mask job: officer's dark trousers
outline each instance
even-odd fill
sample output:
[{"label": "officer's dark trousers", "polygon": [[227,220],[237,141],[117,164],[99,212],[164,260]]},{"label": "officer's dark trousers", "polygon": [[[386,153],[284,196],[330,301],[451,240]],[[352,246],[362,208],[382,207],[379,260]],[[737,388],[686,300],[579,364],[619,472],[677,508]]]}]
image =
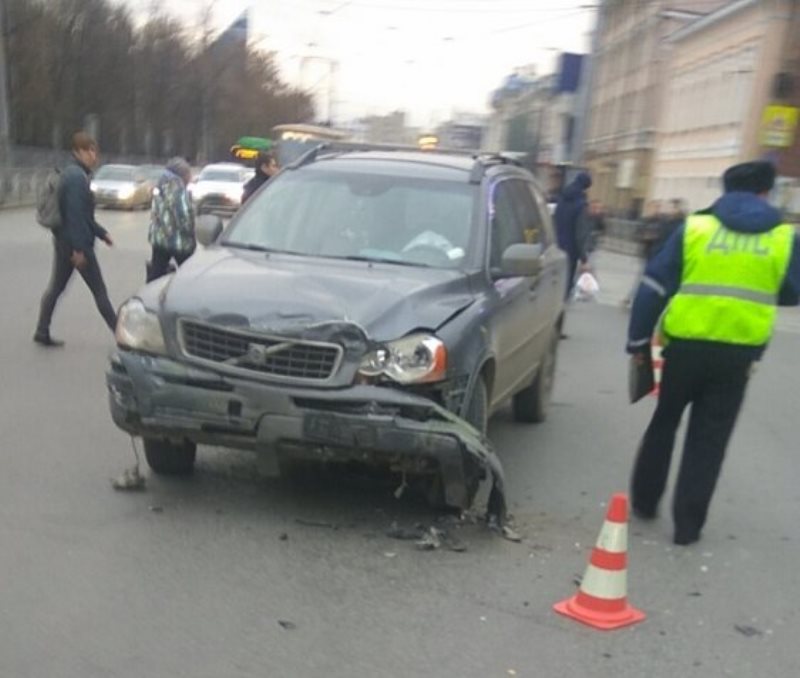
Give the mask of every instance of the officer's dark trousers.
[{"label": "officer's dark trousers", "polygon": [[633,507],[644,515],[654,515],[665,488],[676,432],[686,405],[691,405],[690,415],[673,503],[673,515],[676,537],[691,540],[698,538],[705,521],[727,446],[743,401],[753,357],[730,347],[675,344],[665,350],[665,360],[657,408],[641,443],[632,475],[631,491]]},{"label": "officer's dark trousers", "polygon": [[[75,270],[71,262],[72,249],[69,244],[60,238],[54,237],[54,253],[51,279],[41,301],[40,313],[36,333],[42,335],[48,335],[53,313],[58,299],[65,289]],[[114,332],[116,321],[116,315],[109,298],[96,255],[93,250],[85,251],[86,266],[78,271],[93,295],[97,307],[109,328]]]}]

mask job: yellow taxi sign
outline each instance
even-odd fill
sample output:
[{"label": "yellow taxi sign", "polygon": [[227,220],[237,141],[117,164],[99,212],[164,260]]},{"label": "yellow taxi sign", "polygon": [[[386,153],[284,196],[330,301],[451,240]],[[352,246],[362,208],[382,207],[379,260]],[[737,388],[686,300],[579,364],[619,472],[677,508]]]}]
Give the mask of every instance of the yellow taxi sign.
[{"label": "yellow taxi sign", "polygon": [[418,145],[420,149],[425,150],[435,149],[438,145],[439,141],[438,137],[435,135],[422,135],[418,137]]},{"label": "yellow taxi sign", "polygon": [[239,160],[254,160],[258,156],[259,152],[257,149],[248,148],[236,145],[230,149],[231,155],[235,158]]},{"label": "yellow taxi sign", "polygon": [[778,148],[788,148],[794,143],[794,137],[798,122],[798,107],[775,105],[770,105],[765,107],[762,114],[761,135],[761,145],[765,147]]}]

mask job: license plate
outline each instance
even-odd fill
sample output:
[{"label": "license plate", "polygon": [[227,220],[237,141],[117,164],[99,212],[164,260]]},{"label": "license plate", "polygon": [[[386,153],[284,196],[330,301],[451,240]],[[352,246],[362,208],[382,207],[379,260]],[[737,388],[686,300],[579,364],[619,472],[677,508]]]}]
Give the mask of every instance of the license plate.
[{"label": "license plate", "polygon": [[303,422],[304,437],[315,442],[335,444],[350,446],[354,445],[354,430],[350,423],[332,415],[315,413],[306,415]]}]

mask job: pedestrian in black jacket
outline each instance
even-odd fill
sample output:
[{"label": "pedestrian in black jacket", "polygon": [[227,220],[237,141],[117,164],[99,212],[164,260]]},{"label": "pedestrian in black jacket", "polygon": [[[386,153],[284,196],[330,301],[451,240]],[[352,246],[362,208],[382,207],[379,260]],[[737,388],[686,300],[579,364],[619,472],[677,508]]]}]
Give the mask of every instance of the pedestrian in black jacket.
[{"label": "pedestrian in black jacket", "polygon": [[61,218],[61,226],[53,232],[54,256],[50,282],[42,298],[38,323],[34,337],[35,343],[49,347],[63,346],[63,342],[52,338],[50,334],[50,324],[57,301],[65,289],[76,268],[92,293],[98,309],[112,333],[116,324],[116,314],[110,301],[94,249],[95,239],[99,238],[109,246],[114,245],[110,235],[95,221],[93,196],[90,189],[91,170],[98,164],[99,150],[94,139],[84,132],[76,132],[72,138],[72,157],[68,165],[62,170],[59,191],[59,210]]},{"label": "pedestrian in black jacket", "polygon": [[279,171],[279,167],[277,159],[273,153],[261,151],[258,155],[255,165],[256,171],[255,175],[245,184],[242,197],[242,204],[248,200],[260,187]]}]

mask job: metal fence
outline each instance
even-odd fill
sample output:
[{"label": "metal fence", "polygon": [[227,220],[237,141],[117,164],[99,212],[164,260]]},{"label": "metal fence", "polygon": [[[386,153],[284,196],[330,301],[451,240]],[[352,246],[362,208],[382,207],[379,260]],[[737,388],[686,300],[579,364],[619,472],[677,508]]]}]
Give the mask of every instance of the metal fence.
[{"label": "metal fence", "polygon": [[605,230],[601,242],[601,247],[608,250],[637,256],[641,254],[641,245],[640,230],[642,227],[642,222],[634,220],[615,218],[605,218]]},{"label": "metal fence", "polygon": [[38,188],[44,181],[50,169],[46,167],[8,168],[0,168],[0,208],[29,206],[34,205]]},{"label": "metal fence", "polygon": [[[70,152],[33,147],[13,146],[10,149],[9,161],[6,166],[0,166],[0,208],[31,206],[35,204],[37,189],[45,179],[51,168],[63,165],[70,157]],[[124,155],[104,155],[102,157],[103,163],[146,164],[163,164],[165,160],[151,157]]]}]

